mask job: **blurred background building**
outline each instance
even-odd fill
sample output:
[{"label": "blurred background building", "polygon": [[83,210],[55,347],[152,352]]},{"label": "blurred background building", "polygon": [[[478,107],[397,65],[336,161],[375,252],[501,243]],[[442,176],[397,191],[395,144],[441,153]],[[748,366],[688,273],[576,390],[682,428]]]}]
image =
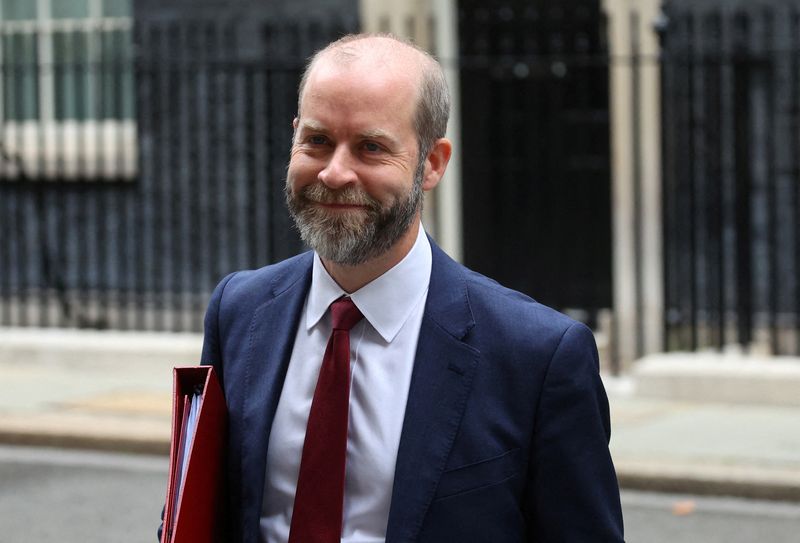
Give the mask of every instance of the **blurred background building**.
[{"label": "blurred background building", "polygon": [[204,306],[216,282],[231,270],[261,266],[303,250],[282,202],[298,78],[310,53],[347,31],[386,31],[412,38],[443,61],[454,98],[450,135],[458,150],[446,178],[426,202],[425,226],[445,250],[469,266],[589,323],[597,332],[606,369],[625,373],[632,361],[652,352],[715,350],[800,355],[800,0],[446,0],[394,2],[383,0],[0,0],[0,326],[201,332]]}]

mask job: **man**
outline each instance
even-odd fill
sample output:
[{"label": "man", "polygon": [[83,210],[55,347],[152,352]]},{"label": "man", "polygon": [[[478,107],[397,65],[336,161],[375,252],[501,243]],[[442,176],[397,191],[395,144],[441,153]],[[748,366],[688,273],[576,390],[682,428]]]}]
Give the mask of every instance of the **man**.
[{"label": "man", "polygon": [[202,363],[213,364],[220,375],[230,415],[228,474],[230,542],[411,542],[622,541],[622,524],[617,483],[608,449],[609,417],[593,337],[586,327],[451,261],[424,233],[420,221],[423,193],[437,186],[451,156],[451,143],[444,138],[449,108],[446,86],[439,63],[414,46],[389,36],[359,35],[342,38],[314,56],[303,77],[286,184],[287,205],[310,252],[258,270],[234,273],[223,280],[213,294],[206,317]]}]

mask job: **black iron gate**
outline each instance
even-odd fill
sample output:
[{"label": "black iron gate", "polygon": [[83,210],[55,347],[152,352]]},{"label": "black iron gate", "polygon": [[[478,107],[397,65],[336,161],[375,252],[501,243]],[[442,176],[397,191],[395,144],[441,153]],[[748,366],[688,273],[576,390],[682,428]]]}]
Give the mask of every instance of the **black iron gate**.
[{"label": "black iron gate", "polygon": [[662,38],[662,75],[664,186],[666,341],[668,350],[760,346],[761,350],[779,354],[800,353],[800,104],[800,6],[795,2],[706,2],[672,1],[665,4],[666,25]]}]

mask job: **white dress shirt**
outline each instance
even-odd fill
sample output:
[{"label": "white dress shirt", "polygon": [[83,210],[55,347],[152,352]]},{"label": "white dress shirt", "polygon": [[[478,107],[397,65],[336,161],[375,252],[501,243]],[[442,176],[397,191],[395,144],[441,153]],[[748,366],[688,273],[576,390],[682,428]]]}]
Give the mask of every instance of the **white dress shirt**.
[{"label": "white dress shirt", "polygon": [[[421,226],[413,248],[399,264],[349,296],[365,317],[350,332],[351,376],[342,543],[377,543],[385,540],[397,454],[416,349],[431,274],[431,247]],[[321,363],[331,330],[330,303],[346,294],[324,269],[319,257],[315,254],[310,289],[305,302],[290,361],[270,435],[267,456],[265,489],[260,524],[261,540],[266,543],[285,543],[288,537],[307,421]]]}]

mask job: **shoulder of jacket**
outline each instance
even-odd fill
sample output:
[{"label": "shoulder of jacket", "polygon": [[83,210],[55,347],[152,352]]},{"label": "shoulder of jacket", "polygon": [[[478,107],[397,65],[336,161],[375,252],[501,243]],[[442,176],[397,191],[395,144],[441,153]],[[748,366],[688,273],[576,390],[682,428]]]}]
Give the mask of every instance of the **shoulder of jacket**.
[{"label": "shoulder of jacket", "polygon": [[245,303],[262,300],[266,298],[276,296],[291,286],[296,282],[305,278],[310,271],[313,253],[307,252],[255,270],[243,270],[234,272],[224,279],[224,292],[219,294],[226,302]]}]

